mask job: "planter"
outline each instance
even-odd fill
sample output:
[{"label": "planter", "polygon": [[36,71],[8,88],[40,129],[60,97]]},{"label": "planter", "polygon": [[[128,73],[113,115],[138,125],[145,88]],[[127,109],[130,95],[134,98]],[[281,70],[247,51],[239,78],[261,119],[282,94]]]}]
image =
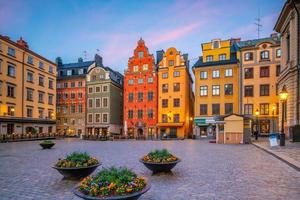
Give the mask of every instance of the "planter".
[{"label": "planter", "polygon": [[180,162],[181,160],[179,159],[175,161],[166,163],[161,163],[147,162],[142,159],[139,160],[139,161],[144,164],[147,168],[153,172],[153,174],[159,173],[162,172],[171,172],[171,168],[172,170],[176,165],[176,164]]},{"label": "planter", "polygon": [[50,149],[56,144],[54,143],[40,143],[40,146],[44,149]]},{"label": "planter", "polygon": [[75,179],[75,180],[83,178],[91,174],[97,167],[101,165],[101,163],[98,163],[98,164],[86,167],[70,168],[62,168],[54,166],[52,168],[56,169],[58,172],[64,176],[64,178],[69,179]]},{"label": "planter", "polygon": [[142,195],[148,191],[151,187],[150,183],[148,182],[146,178],[143,179],[145,179],[147,183],[145,188],[143,190],[133,193],[126,195],[119,196],[101,197],[94,197],[86,195],[79,191],[79,186],[76,186],[73,190],[74,194],[79,197],[86,200],[135,200],[139,199]]}]

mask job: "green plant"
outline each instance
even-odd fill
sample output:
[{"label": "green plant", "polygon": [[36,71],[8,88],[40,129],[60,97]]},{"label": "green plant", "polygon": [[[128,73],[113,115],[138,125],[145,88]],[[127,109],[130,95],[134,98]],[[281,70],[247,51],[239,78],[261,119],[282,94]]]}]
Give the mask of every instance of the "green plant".
[{"label": "green plant", "polygon": [[74,152],[70,154],[64,159],[59,159],[59,160],[56,164],[57,167],[67,168],[74,167],[86,167],[98,164],[99,162],[96,158],[92,158],[88,153],[84,152]]},{"label": "green plant", "polygon": [[43,144],[54,144],[54,142],[50,140],[44,140],[40,143]]},{"label": "green plant", "polygon": [[145,156],[143,158],[144,161],[149,162],[163,163],[168,162],[172,162],[178,160],[178,158],[170,153],[167,149],[157,150],[152,151]]}]

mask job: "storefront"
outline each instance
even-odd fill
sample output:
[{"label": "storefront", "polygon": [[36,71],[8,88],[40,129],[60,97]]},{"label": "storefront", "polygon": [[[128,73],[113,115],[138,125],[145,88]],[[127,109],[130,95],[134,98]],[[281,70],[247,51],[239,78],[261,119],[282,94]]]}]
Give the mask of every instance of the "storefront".
[{"label": "storefront", "polygon": [[217,124],[216,120],[212,117],[202,117],[200,118],[196,118],[194,119],[195,131],[196,138],[198,137],[203,138],[207,138],[205,137],[211,138],[215,138],[216,134],[217,127],[216,124]]}]

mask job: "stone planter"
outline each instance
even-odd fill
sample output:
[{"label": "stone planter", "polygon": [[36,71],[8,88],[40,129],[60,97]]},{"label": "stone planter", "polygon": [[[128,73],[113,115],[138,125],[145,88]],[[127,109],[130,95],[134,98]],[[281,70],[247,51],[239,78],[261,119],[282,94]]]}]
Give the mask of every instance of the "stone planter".
[{"label": "stone planter", "polygon": [[86,200],[136,200],[138,199],[151,188],[151,186],[149,182],[145,179],[147,183],[146,186],[143,190],[133,193],[125,195],[119,196],[114,196],[99,198],[101,197],[94,197],[83,194],[80,190],[79,192],[79,186],[76,186],[73,190],[74,194],[79,197]]},{"label": "stone planter", "polygon": [[179,159],[173,162],[163,163],[146,162],[142,159],[139,160],[139,161],[144,164],[147,168],[153,172],[153,174],[159,173],[162,172],[171,172],[171,168],[172,170],[176,165],[178,163],[182,161]]},{"label": "stone planter", "polygon": [[85,177],[89,175],[93,172],[94,172],[97,167],[101,165],[101,163],[99,163],[96,165],[86,167],[72,168],[62,168],[54,166],[52,168],[56,169],[58,172],[64,176],[64,178],[69,179],[73,179],[77,180]]},{"label": "stone planter", "polygon": [[40,146],[44,149],[50,149],[56,144],[54,143],[40,143]]}]

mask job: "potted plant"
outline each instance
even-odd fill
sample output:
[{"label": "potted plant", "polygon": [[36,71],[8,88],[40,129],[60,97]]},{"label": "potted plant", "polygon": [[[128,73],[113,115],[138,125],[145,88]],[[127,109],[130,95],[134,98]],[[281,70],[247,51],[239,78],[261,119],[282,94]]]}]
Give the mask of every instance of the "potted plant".
[{"label": "potted plant", "polygon": [[111,167],[113,168],[104,169],[99,172],[93,177],[89,176],[82,180],[80,184],[73,189],[74,193],[81,198],[87,200],[120,200],[118,199],[127,200],[137,200],[142,195],[150,189],[150,184],[146,178],[137,176],[134,172],[126,168],[119,168]]},{"label": "potted plant", "polygon": [[64,159],[59,159],[58,162],[52,167],[60,172],[65,178],[70,179],[78,179],[83,178],[91,174],[97,167],[101,165],[101,164],[97,159],[92,157],[88,154],[85,152],[74,152],[70,154]]},{"label": "potted plant", "polygon": [[140,161],[142,163],[150,170],[154,173],[153,174],[161,172],[170,172],[172,168],[174,168],[176,164],[180,162],[181,160],[175,156],[173,155],[165,149],[161,149],[163,150],[156,150],[152,151],[146,155],[141,158]]},{"label": "potted plant", "polygon": [[41,142],[40,145],[43,149],[50,149],[56,144],[50,140],[45,140]]}]

